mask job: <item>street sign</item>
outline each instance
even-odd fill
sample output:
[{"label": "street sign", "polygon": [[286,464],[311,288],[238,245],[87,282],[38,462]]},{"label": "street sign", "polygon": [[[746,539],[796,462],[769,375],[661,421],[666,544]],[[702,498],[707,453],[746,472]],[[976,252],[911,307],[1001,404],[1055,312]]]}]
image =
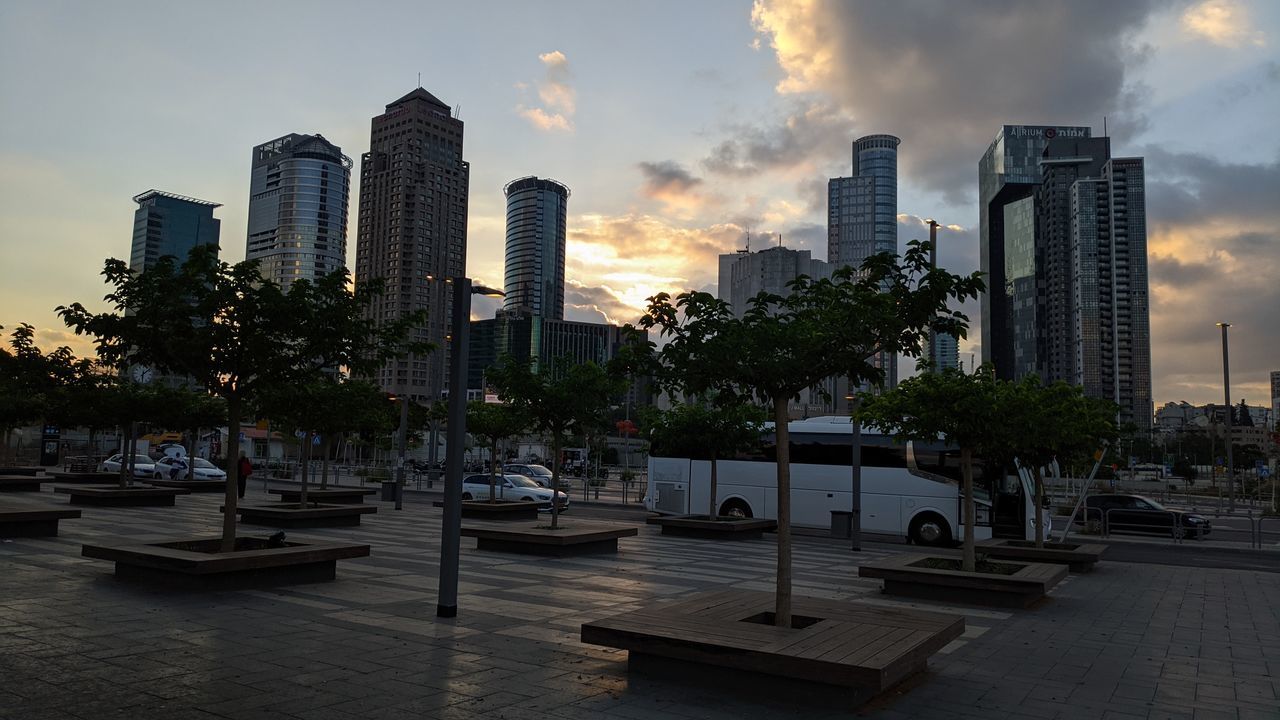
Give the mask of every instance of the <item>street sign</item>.
[{"label": "street sign", "polygon": [[321,438],[319,434],[315,434],[317,435],[313,435],[312,442],[312,446],[319,446],[321,443]]}]

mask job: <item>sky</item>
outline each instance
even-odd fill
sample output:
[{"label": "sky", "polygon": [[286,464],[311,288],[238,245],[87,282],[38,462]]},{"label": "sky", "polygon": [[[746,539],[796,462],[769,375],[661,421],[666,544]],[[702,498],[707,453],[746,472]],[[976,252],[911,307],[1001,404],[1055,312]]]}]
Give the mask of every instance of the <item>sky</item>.
[{"label": "sky", "polygon": [[[1101,135],[1105,116],[1115,155],[1146,157],[1154,401],[1222,401],[1220,320],[1230,321],[1232,400],[1269,405],[1268,372],[1280,368],[1280,3],[1264,0],[1044,0],[854,2],[811,0],[671,2],[218,2],[66,2],[10,0],[0,5],[0,326],[32,323],[42,344],[90,352],[89,344],[65,331],[53,308],[74,301],[103,308],[102,260],[128,257],[135,195],[152,188],[219,202],[223,259],[243,259],[252,146],[291,132],[323,134],[357,161],[368,148],[370,119],[418,84],[456,108],[466,125],[464,155],[471,167],[467,273],[480,282],[501,285],[506,182],[527,175],[549,176],[570,186],[566,316],[574,320],[634,321],[654,292],[715,289],[718,253],[779,242],[825,259],[825,181],[851,170],[851,141],[864,134],[889,133],[899,136],[899,243],[928,237],[922,217],[941,221],[939,263],[956,273],[978,270],[977,162],[1003,124],[1085,124]],[[971,328],[960,357],[981,356],[978,305],[969,303]],[[354,267],[354,212],[348,240],[348,264]],[[476,316],[491,316],[493,306],[477,303]]]}]

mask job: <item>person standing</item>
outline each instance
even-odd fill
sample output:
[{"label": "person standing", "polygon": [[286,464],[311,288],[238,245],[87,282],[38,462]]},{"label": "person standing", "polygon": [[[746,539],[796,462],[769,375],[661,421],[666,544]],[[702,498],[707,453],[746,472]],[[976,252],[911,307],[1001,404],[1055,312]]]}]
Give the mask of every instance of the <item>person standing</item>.
[{"label": "person standing", "polygon": [[248,478],[252,475],[253,469],[251,462],[246,456],[244,452],[241,452],[238,464],[238,498],[243,499],[245,494]]}]

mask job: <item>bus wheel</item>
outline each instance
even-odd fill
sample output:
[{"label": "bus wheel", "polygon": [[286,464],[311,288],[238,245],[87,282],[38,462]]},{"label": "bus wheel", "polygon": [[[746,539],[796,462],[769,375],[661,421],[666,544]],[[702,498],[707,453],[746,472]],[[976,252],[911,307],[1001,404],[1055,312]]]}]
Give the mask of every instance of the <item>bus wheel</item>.
[{"label": "bus wheel", "polygon": [[737,499],[731,499],[724,502],[719,511],[718,516],[727,517],[738,519],[748,519],[753,517],[749,506],[741,500]]},{"label": "bus wheel", "polygon": [[909,539],[915,544],[925,546],[945,546],[951,544],[951,533],[947,522],[940,516],[934,513],[923,513],[912,521],[909,531]]}]

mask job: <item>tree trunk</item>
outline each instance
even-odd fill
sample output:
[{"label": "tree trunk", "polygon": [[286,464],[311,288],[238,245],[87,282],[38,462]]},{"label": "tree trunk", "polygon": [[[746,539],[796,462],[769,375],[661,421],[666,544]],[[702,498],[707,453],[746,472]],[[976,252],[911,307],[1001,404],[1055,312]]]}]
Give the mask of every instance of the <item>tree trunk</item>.
[{"label": "tree trunk", "polygon": [[490,471],[489,484],[489,503],[496,503],[495,491],[497,466],[497,449],[498,443],[497,438],[493,438],[491,446]]},{"label": "tree trunk", "polygon": [[128,436],[123,444],[123,453],[121,465],[121,472],[119,482],[120,488],[126,488],[130,484],[131,476],[133,471],[134,437],[136,433],[134,423],[130,422],[128,425]]},{"label": "tree trunk", "polygon": [[322,452],[323,456],[322,460],[321,489],[327,489],[331,447],[331,434],[325,434],[322,445]]},{"label": "tree trunk", "polygon": [[791,627],[792,605],[792,570],[790,517],[791,513],[791,491],[789,461],[789,432],[786,396],[774,396],[773,401],[774,405],[777,483],[777,558],[775,616],[775,626],[786,628]]},{"label": "tree trunk", "polygon": [[976,527],[975,506],[973,482],[972,454],[970,448],[961,448],[961,457],[963,504],[963,518],[964,530],[962,570],[966,572],[976,572],[976,564],[975,531]]},{"label": "tree trunk", "polygon": [[1036,530],[1035,535],[1035,548],[1044,548],[1044,524],[1042,519],[1043,513],[1043,506],[1044,490],[1040,467],[1036,464],[1032,469],[1034,481],[1035,501],[1033,510],[1035,526]]},{"label": "tree trunk", "polygon": [[198,427],[191,430],[186,447],[187,455],[187,481],[194,481],[195,453],[196,444],[199,431]]},{"label": "tree trunk", "polygon": [[238,495],[238,478],[239,474],[238,461],[241,400],[234,394],[227,397],[228,440],[225,450],[226,474],[226,486],[224,494],[224,510],[222,534],[220,552],[231,552],[235,550]]},{"label": "tree trunk", "polygon": [[311,456],[312,430],[305,430],[302,442],[302,446],[299,453],[299,464],[301,473],[300,496],[300,507],[304,508],[307,507],[308,497],[308,492],[309,468]]},{"label": "tree trunk", "polygon": [[558,528],[558,519],[559,513],[558,500],[560,469],[561,440],[559,433],[555,433],[552,442],[552,474],[551,512],[552,518],[551,527],[553,530]]},{"label": "tree trunk", "polygon": [[709,509],[709,518],[713,521],[718,519],[717,507],[718,477],[717,471],[718,467],[717,456],[713,454],[711,460],[710,488]]}]

